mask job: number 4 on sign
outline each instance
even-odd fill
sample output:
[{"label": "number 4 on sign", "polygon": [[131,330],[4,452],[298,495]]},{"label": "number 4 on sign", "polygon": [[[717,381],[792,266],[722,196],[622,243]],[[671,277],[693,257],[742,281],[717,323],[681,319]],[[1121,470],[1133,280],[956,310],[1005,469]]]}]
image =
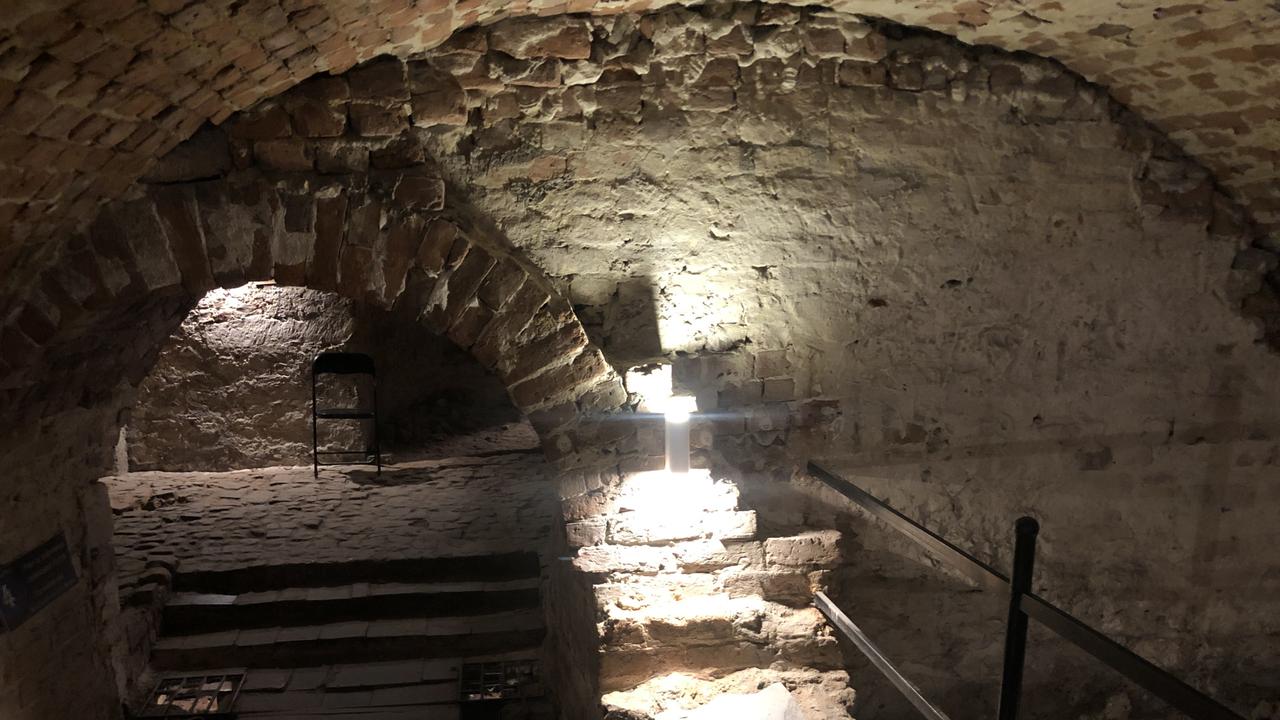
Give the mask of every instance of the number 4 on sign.
[{"label": "number 4 on sign", "polygon": [[7,586],[0,586],[0,603],[11,608],[16,607],[16,599]]}]

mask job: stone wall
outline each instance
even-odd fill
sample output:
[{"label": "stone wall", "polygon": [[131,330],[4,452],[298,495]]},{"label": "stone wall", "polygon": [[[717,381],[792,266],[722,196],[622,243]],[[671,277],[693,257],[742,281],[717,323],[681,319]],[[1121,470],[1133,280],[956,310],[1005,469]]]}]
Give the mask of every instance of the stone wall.
[{"label": "stone wall", "polygon": [[[1280,659],[1254,632],[1272,612],[1271,562],[1245,549],[1274,542],[1266,517],[1278,500],[1266,479],[1276,472],[1275,364],[1258,342],[1266,332],[1238,311],[1275,262],[1254,252],[1252,229],[1204,170],[1102,92],[1050,62],[986,50],[825,13],[746,7],[503,25],[456,37],[418,62],[379,61],[354,71],[351,84],[318,79],[227,124],[231,157],[282,173],[355,174],[426,153],[486,216],[566,290],[589,334],[618,368],[663,354],[676,359],[680,384],[722,418],[702,432],[706,463],[742,480],[746,506],[759,509],[765,532],[790,533],[832,515],[814,507],[792,473],[807,458],[820,457],[984,557],[1006,562],[1013,519],[1038,514],[1046,528],[1040,577],[1044,594],[1202,686],[1251,706],[1269,697],[1264,678]],[[940,681],[936,690],[955,702],[972,686]],[[893,638],[898,654],[911,656],[920,638]],[[609,508],[609,482],[586,495]]]},{"label": "stone wall", "polygon": [[127,432],[128,460],[130,470],[163,470],[224,469],[301,463],[310,458],[310,388],[306,368],[316,353],[338,348],[352,333],[350,303],[336,296],[297,288],[276,288],[247,285],[235,290],[213,290],[197,304],[165,346],[153,370],[139,387],[137,405],[133,408]]},{"label": "stone wall", "polygon": [[[136,303],[180,282],[190,292],[266,277],[389,304],[403,302],[497,371],[557,462],[568,542],[581,546],[556,616],[595,601],[596,621],[556,667],[601,669],[573,684],[574,710],[589,718],[595,690],[621,691],[667,668],[741,670],[773,662],[838,675],[829,636],[797,597],[828,586],[856,617],[889,618],[887,650],[907,658],[930,642],[900,610],[901,589],[870,573],[856,596],[826,555],[790,566],[768,551],[787,535],[840,527],[874,563],[903,550],[883,542],[795,473],[807,458],[820,457],[980,555],[1005,564],[1012,519],[1033,512],[1045,524],[1039,591],[1246,711],[1273,696],[1275,563],[1249,549],[1274,546],[1276,365],[1239,309],[1274,263],[1246,248],[1256,240],[1241,212],[1218,192],[1210,175],[1105,95],[1058,66],[811,10],[718,4],[701,12],[502,23],[460,36],[418,60],[379,60],[338,78],[319,77],[204,134],[196,163],[101,216],[99,230],[70,251],[22,315],[38,340],[12,347],[4,361],[24,369],[54,357],[39,394],[21,385],[5,396],[39,405],[101,399],[65,360],[90,340],[72,331],[133,318]],[[717,416],[696,427],[699,460],[724,481],[675,527],[638,508],[625,490],[662,462],[660,427],[613,422],[609,414],[638,400],[623,393],[615,370],[658,355],[675,361],[678,384]],[[929,659],[929,694],[954,707],[996,677],[960,633]],[[960,626],[970,617],[941,590],[915,607]],[[134,342],[106,353],[101,374],[118,379],[136,365]],[[86,293],[58,294],[86,266]],[[1090,703],[1120,690],[1089,679]],[[64,321],[62,312],[88,304],[87,320]],[[147,228],[120,242],[119,226]],[[645,603],[678,596],[677,608]]]},{"label": "stone wall", "polygon": [[[442,217],[443,184],[418,172],[384,172],[374,179],[284,193],[257,175],[236,181],[153,187],[143,196],[105,212],[89,237],[69,251],[74,260],[42,275],[39,304],[49,323],[38,333],[40,347],[5,345],[6,356],[22,370],[5,371],[0,412],[6,427],[21,429],[0,442],[0,456],[15,475],[6,488],[4,517],[23,517],[25,522],[0,525],[0,552],[7,562],[44,540],[51,523],[65,521],[75,554],[86,558],[96,547],[74,533],[109,524],[109,509],[80,510],[78,490],[111,472],[116,438],[134,400],[132,391],[153,366],[163,344],[202,295],[214,287],[235,288],[253,280],[300,284],[384,307],[399,303],[429,331],[446,335],[499,375],[524,413],[565,405],[605,414],[626,400],[619,378],[591,346],[564,299],[498,236],[466,222],[463,212]],[[28,634],[28,625],[5,637],[1,662],[6,718],[111,718],[119,708],[110,678],[127,685],[154,628],[137,616],[117,618],[109,565],[63,600],[74,614],[41,625],[47,634]],[[591,426],[563,414],[543,415],[538,427],[545,446],[559,458],[574,454],[568,433]],[[83,693],[66,694],[63,679],[70,675],[95,678]],[[392,210],[387,234],[363,220],[379,217],[383,202]],[[114,673],[106,663],[115,651]]]},{"label": "stone wall", "polygon": [[536,437],[524,418],[511,403],[503,384],[472,357],[452,342],[432,333],[420,324],[412,312],[403,307],[385,311],[359,304],[355,309],[353,336],[346,344],[346,348],[374,356],[380,384],[379,411],[386,420],[382,427],[384,446],[410,455],[448,444],[448,438],[480,447],[487,432],[492,438],[505,424],[523,423],[526,439]]},{"label": "stone wall", "polygon": [[0,633],[0,717],[31,718],[77,717],[103,719],[120,717],[111,646],[119,610],[111,542],[112,520],[106,488],[90,479],[97,468],[110,466],[110,442],[100,434],[86,431],[114,421],[112,410],[76,411],[49,419],[49,426],[16,429],[5,437],[0,456],[6,470],[6,486],[0,498],[0,542],[6,564],[60,533],[66,536],[78,582],[15,629]]},{"label": "stone wall", "polygon": [[[26,415],[8,416],[0,443],[0,466],[5,468],[4,490],[0,497],[0,556],[6,564],[60,532],[65,534],[79,582],[15,630],[0,635],[0,717],[111,720],[122,716],[119,701],[132,661],[127,649],[149,642],[144,629],[122,622],[111,539],[112,516],[106,488],[96,480],[112,471],[115,446],[124,412],[135,399],[131,385],[141,381],[143,373],[115,373],[105,376],[93,373],[92,343],[70,342],[63,357],[70,384],[47,384],[30,396]],[[108,336],[128,336],[131,342],[123,354],[142,366],[154,361],[162,341],[174,330],[190,305],[172,293],[160,292],[133,304],[128,321],[104,323],[98,330]],[[0,406],[8,414],[18,409]]]},{"label": "stone wall", "polygon": [[[328,292],[250,284],[233,290],[213,290],[196,305],[162,351],[154,369],[141,386],[127,432],[129,465],[132,470],[217,470],[309,463],[311,459],[310,362],[319,351],[350,350],[372,354],[379,371],[383,449],[413,450],[452,433],[464,433],[521,420],[498,381],[453,344],[423,329],[412,319],[354,303]],[[331,448],[366,447],[368,427],[351,422],[323,424],[320,443]],[[337,392],[355,387],[340,380],[321,391]]]},{"label": "stone wall", "polygon": [[[286,7],[268,3],[246,7],[234,2],[154,4],[137,0],[85,0],[70,5],[36,1],[19,3],[0,20],[0,34],[12,49],[0,72],[0,122],[6,131],[0,155],[7,180],[0,188],[0,224],[9,229],[0,245],[0,274],[33,278],[48,251],[67,240],[58,232],[84,226],[103,199],[117,199],[166,152],[207,121],[216,123],[319,72],[340,73],[383,52],[408,57],[438,45],[456,30],[513,16],[589,12],[605,15],[672,5],[671,0],[436,0],[418,4],[403,0],[302,0]],[[1113,89],[1212,166],[1272,226],[1280,219],[1275,180],[1277,94],[1268,68],[1276,59],[1275,37],[1280,17],[1269,2],[1178,3],[975,3],[970,0],[832,0],[834,9],[928,27],[971,41],[1051,56]],[[19,295],[0,294],[0,311],[15,309],[6,300]]]}]

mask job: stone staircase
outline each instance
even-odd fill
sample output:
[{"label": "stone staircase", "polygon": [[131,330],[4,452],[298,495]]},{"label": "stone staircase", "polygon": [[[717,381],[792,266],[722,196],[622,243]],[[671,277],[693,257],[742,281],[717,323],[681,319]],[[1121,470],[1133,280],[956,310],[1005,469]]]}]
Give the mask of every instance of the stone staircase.
[{"label": "stone staircase", "polygon": [[837,640],[812,604],[813,590],[823,588],[828,571],[840,563],[840,533],[832,531],[810,532],[794,536],[759,538],[754,511],[739,511],[736,487],[694,470],[679,488],[653,486],[669,503],[649,504],[632,497],[645,491],[624,487],[615,513],[570,525],[569,537],[579,545],[574,567],[599,579],[594,586],[601,643],[599,683],[606,707],[624,718],[679,717],[722,692],[754,692],[776,682],[787,687],[809,720],[848,720],[852,696]]},{"label": "stone staircase", "polygon": [[464,664],[536,663],[545,631],[539,593],[541,566],[536,553],[510,553],[469,557],[303,564],[178,573],[163,612],[160,636],[152,647],[151,666],[158,673],[212,674],[221,668],[246,668],[246,679],[235,708],[239,716],[277,719],[360,718],[364,720],[486,718],[550,718],[554,715],[538,683],[520,687],[520,700],[497,704],[460,702],[460,678]]}]

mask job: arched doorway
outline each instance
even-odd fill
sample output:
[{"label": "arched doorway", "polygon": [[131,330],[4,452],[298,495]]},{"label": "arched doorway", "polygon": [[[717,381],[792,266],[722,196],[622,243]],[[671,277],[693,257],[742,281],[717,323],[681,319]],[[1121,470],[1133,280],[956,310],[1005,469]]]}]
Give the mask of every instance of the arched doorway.
[{"label": "arched doorway", "polygon": [[[235,706],[238,712],[263,713],[340,705],[353,711],[447,711],[462,699],[452,681],[496,654],[487,671],[513,673],[506,712],[535,718],[554,713],[545,696],[528,691],[541,678],[540,647],[546,630],[539,586],[550,554],[557,507],[553,470],[545,461],[532,426],[511,404],[500,381],[454,345],[422,328],[415,313],[367,307],[327,292],[252,283],[230,290],[213,290],[198,302],[167,343],[142,384],[120,447],[121,473],[101,480],[110,490],[114,517],[114,546],[126,636],[140,640],[121,655],[133,682],[128,703],[144,713],[166,704],[182,709],[202,702],[198,693],[164,689],[179,676],[206,675],[210,668],[246,668]],[[363,351],[377,360],[381,385],[379,428],[386,450],[380,475],[366,465],[328,466],[316,477],[310,469],[309,364],[315,353],[334,349]],[[351,422],[322,438],[344,448],[359,447],[368,424]],[[228,703],[236,685],[233,677],[213,696]]]},{"label": "arched doorway", "polygon": [[[115,445],[135,392],[160,351],[162,343],[204,293],[218,287],[229,290],[263,282],[306,287],[402,313],[461,348],[495,376],[519,412],[532,422],[546,456],[564,467],[588,467],[597,453],[616,463],[616,446],[628,437],[593,434],[605,414],[625,408],[626,395],[618,376],[589,344],[572,311],[549,284],[492,236],[467,223],[465,216],[428,209],[408,199],[406,187],[433,185],[420,177],[391,172],[368,184],[309,187],[290,195],[253,173],[230,181],[152,187],[144,197],[107,208],[72,252],[74,260],[42,277],[43,297],[63,301],[58,327],[41,336],[43,347],[26,369],[49,379],[39,397],[24,389],[6,391],[16,402],[6,407],[31,414],[75,413],[80,423],[66,422],[68,448],[88,436],[103,450]],[[69,541],[101,562],[78,592],[87,591],[112,630],[111,659],[103,647],[96,663],[113,663],[121,684],[131,682],[130,664],[143,657],[157,618],[132,624],[122,619],[115,595],[108,526],[103,534],[104,486],[94,484],[91,491],[65,504],[98,521],[78,520],[69,524],[98,530]],[[517,581],[546,585],[542,565],[525,561]],[[545,538],[558,536],[559,514],[541,528]],[[142,575],[174,575],[164,564],[148,568],[143,561]],[[80,479],[86,468],[54,466]],[[577,487],[557,475],[556,490]],[[108,454],[98,453],[99,468],[109,467]],[[504,523],[489,520],[491,530],[510,530]],[[493,572],[509,571],[502,557]],[[40,521],[61,525],[55,516]],[[71,410],[78,402],[88,410]]]}]

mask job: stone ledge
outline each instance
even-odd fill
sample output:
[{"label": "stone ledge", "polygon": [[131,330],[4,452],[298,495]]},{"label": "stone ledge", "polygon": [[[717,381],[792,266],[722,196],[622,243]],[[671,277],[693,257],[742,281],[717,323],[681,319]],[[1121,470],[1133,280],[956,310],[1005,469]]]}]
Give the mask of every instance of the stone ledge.
[{"label": "stone ledge", "polygon": [[748,539],[756,534],[756,515],[754,511],[715,511],[672,514],[656,511],[624,513],[609,517],[607,535],[610,542],[623,545],[646,545],[699,538],[707,538],[723,540]]}]

